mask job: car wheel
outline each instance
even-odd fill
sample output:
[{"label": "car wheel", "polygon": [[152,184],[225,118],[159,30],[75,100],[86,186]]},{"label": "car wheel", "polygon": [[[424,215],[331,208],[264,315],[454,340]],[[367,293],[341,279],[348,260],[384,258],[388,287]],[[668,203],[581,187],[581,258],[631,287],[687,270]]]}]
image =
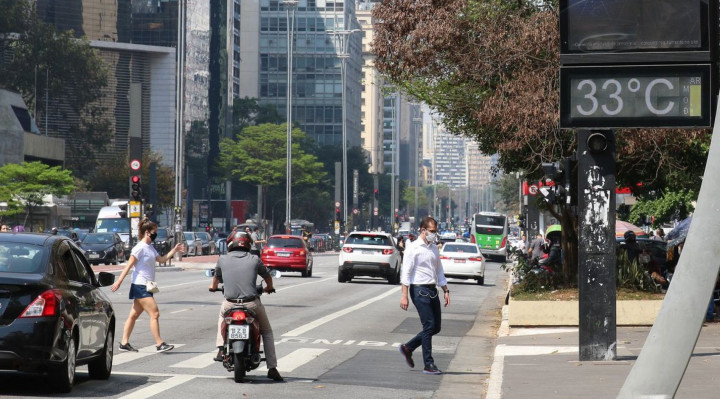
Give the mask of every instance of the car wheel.
[{"label": "car wheel", "polygon": [[88,370],[91,378],[96,379],[107,380],[110,376],[112,368],[114,336],[114,326],[111,326],[107,333],[105,344],[102,355],[88,364]]},{"label": "car wheel", "polygon": [[484,276],[477,278],[477,284],[480,285],[484,285]]},{"label": "car wheel", "polygon": [[65,359],[58,368],[51,370],[48,375],[52,387],[57,391],[63,393],[71,392],[74,380],[76,363],[76,346],[74,337],[71,337],[68,343],[67,355]]},{"label": "car wheel", "polygon": [[343,283],[345,283],[347,280],[345,273],[344,273],[340,271],[338,273],[338,282]]},{"label": "car wheel", "polygon": [[308,265],[306,265],[306,269],[302,270],[301,272],[301,276],[305,278],[310,276],[311,275],[310,268],[309,270]]}]

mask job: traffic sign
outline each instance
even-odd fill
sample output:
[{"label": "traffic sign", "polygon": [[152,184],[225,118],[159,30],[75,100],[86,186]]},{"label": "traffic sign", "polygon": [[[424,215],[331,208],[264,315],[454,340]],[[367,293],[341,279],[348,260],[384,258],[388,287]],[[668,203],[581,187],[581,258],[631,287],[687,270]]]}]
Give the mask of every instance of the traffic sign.
[{"label": "traffic sign", "polygon": [[537,194],[538,190],[538,186],[534,185],[530,185],[528,189],[530,194],[533,195]]},{"label": "traffic sign", "polygon": [[353,209],[353,214],[357,215],[358,213],[359,215],[359,210],[357,209]]},{"label": "traffic sign", "polygon": [[141,164],[140,160],[136,159],[132,159],[134,160],[131,160],[130,165],[131,170],[136,171],[140,170],[141,166]]},{"label": "traffic sign", "polygon": [[341,204],[338,200],[336,203],[335,201],[335,207],[338,208],[339,208]]},{"label": "traffic sign", "polygon": [[136,218],[141,216],[141,202],[139,201],[130,201],[130,217],[132,218]]},{"label": "traffic sign", "polygon": [[376,206],[373,210],[373,215],[377,216],[378,214],[378,209]]}]

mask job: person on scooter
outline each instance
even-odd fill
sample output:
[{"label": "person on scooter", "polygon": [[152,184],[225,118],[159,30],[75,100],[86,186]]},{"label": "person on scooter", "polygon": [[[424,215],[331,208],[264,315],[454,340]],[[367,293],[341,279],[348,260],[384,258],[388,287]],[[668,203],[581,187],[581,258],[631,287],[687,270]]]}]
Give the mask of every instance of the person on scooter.
[{"label": "person on scooter", "polygon": [[268,270],[257,256],[249,252],[252,245],[251,236],[246,232],[234,230],[228,239],[228,253],[220,257],[217,263],[213,280],[210,287],[210,291],[216,290],[220,282],[224,284],[224,300],[220,308],[216,344],[220,350],[214,360],[222,362],[223,348],[225,340],[224,316],[225,312],[238,303],[242,303],[249,309],[254,311],[259,322],[268,372],[267,377],[275,381],[284,381],[277,369],[277,358],[274,345],[274,338],[272,329],[264,307],[257,295],[256,287],[257,275],[261,276],[266,284],[264,292],[269,293],[274,291],[272,278]]}]

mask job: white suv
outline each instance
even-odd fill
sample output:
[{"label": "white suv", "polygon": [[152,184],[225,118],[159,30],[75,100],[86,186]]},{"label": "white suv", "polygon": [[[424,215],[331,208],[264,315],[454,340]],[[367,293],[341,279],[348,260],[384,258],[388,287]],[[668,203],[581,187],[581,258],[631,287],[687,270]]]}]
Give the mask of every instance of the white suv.
[{"label": "white suv", "polygon": [[400,280],[400,273],[402,258],[395,240],[389,233],[379,232],[351,232],[342,247],[339,257],[338,281],[342,283],[348,281],[357,276],[366,276],[387,278],[389,284],[398,284]]}]

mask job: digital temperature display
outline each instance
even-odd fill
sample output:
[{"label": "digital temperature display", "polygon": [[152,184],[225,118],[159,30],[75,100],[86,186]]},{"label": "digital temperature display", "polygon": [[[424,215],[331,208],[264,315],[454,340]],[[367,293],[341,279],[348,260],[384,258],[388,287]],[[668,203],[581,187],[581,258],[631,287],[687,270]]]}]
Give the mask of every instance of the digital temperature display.
[{"label": "digital temperature display", "polygon": [[564,67],[560,71],[561,85],[561,127],[566,128],[586,127],[590,128],[635,127],[711,127],[712,78],[711,65],[707,65],[660,65],[626,66]]}]

